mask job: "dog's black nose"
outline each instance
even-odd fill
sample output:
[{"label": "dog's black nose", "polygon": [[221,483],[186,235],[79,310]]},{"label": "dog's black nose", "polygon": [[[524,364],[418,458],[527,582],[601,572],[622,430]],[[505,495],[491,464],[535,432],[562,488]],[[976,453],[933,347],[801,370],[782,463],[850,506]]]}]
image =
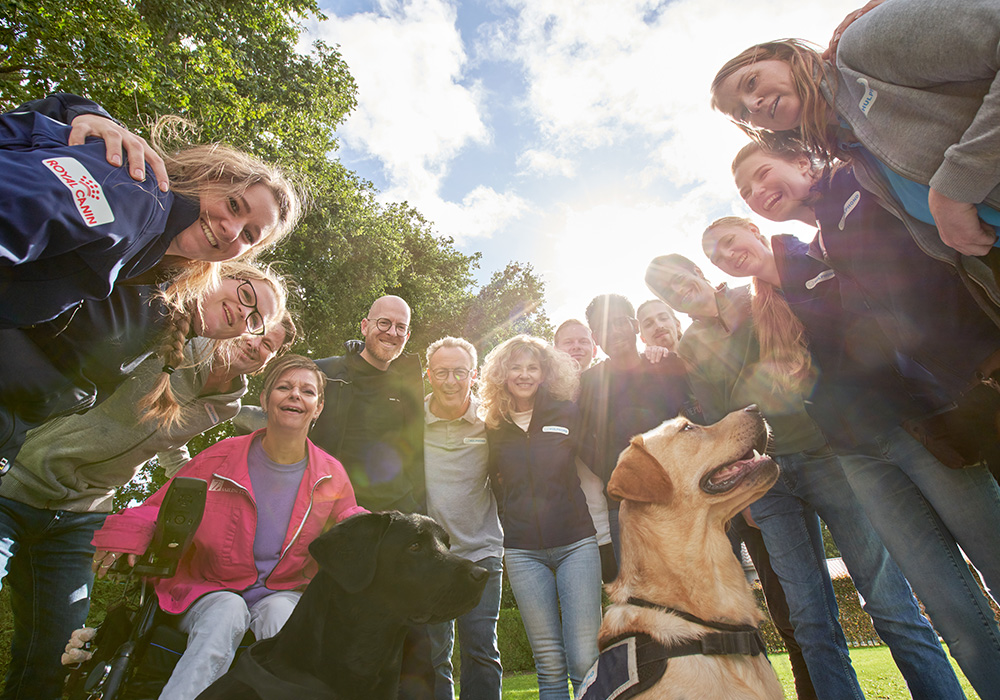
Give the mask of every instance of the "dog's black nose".
[{"label": "dog's black nose", "polygon": [[753,413],[760,413],[760,410],[756,404],[752,404],[744,408],[745,413],[746,412]]}]

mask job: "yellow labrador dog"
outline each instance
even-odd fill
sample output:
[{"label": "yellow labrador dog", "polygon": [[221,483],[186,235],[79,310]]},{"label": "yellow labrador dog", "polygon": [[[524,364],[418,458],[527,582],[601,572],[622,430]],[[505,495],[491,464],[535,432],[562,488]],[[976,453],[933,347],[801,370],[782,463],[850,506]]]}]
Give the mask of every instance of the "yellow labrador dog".
[{"label": "yellow labrador dog", "polygon": [[732,413],[711,427],[697,426],[681,416],[637,437],[621,455],[607,487],[610,495],[622,501],[620,513],[622,559],[617,579],[607,587],[612,603],[604,616],[599,639],[602,655],[583,685],[579,698],[638,697],[647,700],[780,700],[784,693],[765,654],[757,626],[762,618],[723,528],[729,520],[768,490],[778,477],[778,465],[760,454],[766,447],[767,427],[756,406]]}]

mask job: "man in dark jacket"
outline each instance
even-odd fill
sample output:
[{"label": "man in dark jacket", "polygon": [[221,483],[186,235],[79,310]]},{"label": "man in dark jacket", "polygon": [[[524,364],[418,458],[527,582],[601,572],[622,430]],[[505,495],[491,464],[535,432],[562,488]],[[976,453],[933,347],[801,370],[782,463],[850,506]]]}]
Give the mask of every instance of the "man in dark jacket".
[{"label": "man in dark jacket", "polygon": [[[587,321],[600,348],[608,355],[608,359],[583,373],[581,377],[580,411],[581,415],[581,458],[606,485],[617,462],[618,456],[632,438],[683,412],[691,417],[690,393],[683,364],[675,354],[671,354],[654,364],[640,354],[637,347],[638,324],[631,303],[622,295],[608,294],[594,298],[586,309]],[[609,523],[616,556],[621,554],[618,526],[618,501],[609,501]]]},{"label": "man in dark jacket", "polygon": [[[410,307],[398,296],[384,296],[376,299],[360,326],[365,343],[348,342],[346,355],[317,360],[317,364],[328,377],[324,410],[309,436],[317,445],[339,459],[349,475],[359,505],[374,511],[394,509],[404,512],[426,512],[423,439],[424,412],[422,375],[418,356],[403,353],[410,331]],[[410,629],[405,642],[399,694],[399,698],[429,700],[433,698],[435,677],[426,625]]]},{"label": "man in dark jacket", "polygon": [[345,355],[321,359],[316,362],[328,377],[324,410],[311,434],[311,439],[342,462],[352,482],[359,505],[374,511],[394,509],[406,512],[426,512],[424,478],[423,437],[423,384],[419,358],[403,353],[409,334],[410,308],[404,300],[395,296],[383,296],[376,300],[360,325],[364,343],[359,352],[357,343],[351,342]]}]

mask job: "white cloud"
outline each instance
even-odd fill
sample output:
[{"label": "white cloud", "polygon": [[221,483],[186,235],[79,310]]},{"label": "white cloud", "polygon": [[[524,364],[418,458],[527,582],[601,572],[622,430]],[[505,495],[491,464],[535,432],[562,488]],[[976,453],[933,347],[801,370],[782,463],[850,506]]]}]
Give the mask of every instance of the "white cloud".
[{"label": "white cloud", "polygon": [[567,158],[561,157],[551,152],[529,149],[518,157],[517,164],[524,175],[533,175],[538,176],[555,175],[570,178],[576,174],[576,168],[574,162]]},{"label": "white cloud", "polygon": [[407,0],[400,2],[382,2],[375,11],[340,17],[328,12],[328,20],[313,26],[311,36],[338,45],[358,86],[358,105],[348,118],[338,135],[352,150],[378,159],[390,184],[382,198],[409,201],[436,224],[438,232],[460,238],[471,235],[489,235],[523,207],[515,193],[499,194],[488,188],[474,187],[460,203],[444,201],[439,194],[453,158],[463,149],[473,144],[488,144],[492,138],[484,118],[483,95],[480,83],[466,78],[468,58],[456,25],[456,9],[451,3],[434,0]]}]

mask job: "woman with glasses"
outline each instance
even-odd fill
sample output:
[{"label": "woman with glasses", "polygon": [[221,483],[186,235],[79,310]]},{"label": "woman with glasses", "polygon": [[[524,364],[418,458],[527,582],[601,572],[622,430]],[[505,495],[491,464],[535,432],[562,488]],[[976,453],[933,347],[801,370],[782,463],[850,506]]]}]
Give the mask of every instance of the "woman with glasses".
[{"label": "woman with glasses", "polygon": [[280,171],[243,152],[218,144],[170,148],[167,142],[178,142],[178,118],[163,118],[152,128],[152,148],[161,155],[170,183],[152,174],[139,182],[133,173],[144,170],[142,161],[119,168],[122,155],[99,139],[119,142],[127,131],[115,124],[99,105],[74,95],[61,94],[27,104],[0,117],[0,289],[0,328],[26,327],[58,317],[63,319],[85,300],[106,300],[119,280],[157,282],[183,275],[197,292],[207,291],[218,279],[216,263],[234,259],[248,260],[279,241],[293,229],[302,207],[295,188]]},{"label": "woman with glasses", "polygon": [[87,410],[111,394],[143,359],[154,353],[163,359],[163,376],[144,401],[141,419],[171,425],[183,419],[183,411],[170,390],[169,376],[183,361],[183,348],[189,338],[199,336],[224,341],[246,334],[264,334],[268,323],[278,322],[285,310],[286,293],[283,281],[271,272],[240,262],[220,263],[222,281],[206,292],[183,276],[168,286],[118,286],[107,300],[83,303],[69,320],[50,321],[26,329],[0,329],[0,346],[5,350],[0,361],[0,459],[14,460],[27,431],[53,417]]},{"label": "woman with glasses", "polygon": [[[314,445],[306,436],[323,408],[326,377],[310,359],[288,354],[270,366],[259,399],[267,414],[267,427],[248,435],[224,440],[198,454],[176,474],[210,481],[204,517],[193,543],[181,559],[175,577],[156,581],[155,589],[161,609],[177,617],[178,628],[189,635],[187,648],[159,697],[165,700],[191,700],[227,670],[248,628],[259,640],[273,636],[287,619],[317,567],[307,552],[310,542],[332,524],[365,510],[356,504],[353,488],[340,462]],[[129,565],[149,546],[166,485],[141,505],[111,516],[94,537],[95,553],[92,567],[100,579],[117,560],[127,556]]]},{"label": "woman with glasses", "polygon": [[496,347],[486,358],[482,373],[480,414],[487,426],[489,449],[489,471],[499,507],[504,534],[505,566],[535,659],[540,700],[569,700],[567,676],[576,689],[598,657],[597,636],[601,621],[601,561],[593,524],[576,468],[578,411],[572,400],[579,384],[576,361],[539,338],[520,334]]}]

